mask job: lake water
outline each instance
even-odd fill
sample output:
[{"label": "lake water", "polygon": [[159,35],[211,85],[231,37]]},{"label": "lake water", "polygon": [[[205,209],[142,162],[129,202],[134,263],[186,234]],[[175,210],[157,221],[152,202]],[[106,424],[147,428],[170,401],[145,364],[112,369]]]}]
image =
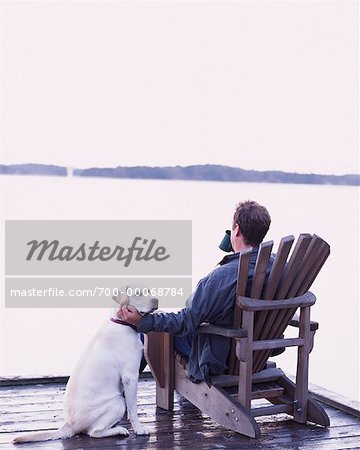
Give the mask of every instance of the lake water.
[{"label": "lake water", "polygon": [[[290,234],[297,236],[302,232],[317,233],[331,245],[331,255],[311,289],[319,298],[312,310],[312,318],[320,323],[310,361],[310,382],[355,399],[359,398],[359,193],[358,187],[318,185],[264,184],[220,182],[149,180],[130,180],[17,176],[0,176],[2,232],[4,232],[4,219],[137,219],[192,219],[193,285],[205,274],[212,270],[224,254],[217,248],[225,229],[230,227],[234,207],[239,200],[253,199],[267,206],[272,217],[272,224],[266,240],[274,239],[276,248],[281,237]],[[106,309],[5,309],[2,294],[0,322],[0,376],[39,374],[69,374],[82,350],[96,330],[109,314]],[[280,366],[289,373],[294,373],[296,350],[289,349],[277,359]],[[1,276],[1,292],[4,292],[4,276]],[[4,273],[4,261],[2,257],[0,270]],[[4,239],[0,245],[4,256]]]}]

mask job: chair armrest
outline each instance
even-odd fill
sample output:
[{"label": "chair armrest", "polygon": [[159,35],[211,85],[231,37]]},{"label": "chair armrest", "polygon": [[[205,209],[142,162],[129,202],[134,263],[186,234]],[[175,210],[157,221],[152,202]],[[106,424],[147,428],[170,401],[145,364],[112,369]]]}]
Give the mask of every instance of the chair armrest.
[{"label": "chair armrest", "polygon": [[199,333],[206,334],[213,334],[222,336],[230,338],[242,338],[247,337],[247,331],[244,329],[240,328],[228,327],[224,327],[216,325],[204,323],[199,326],[197,330]]},{"label": "chair armrest", "polygon": [[301,307],[312,306],[316,301],[316,296],[309,291],[308,292],[298,297],[281,300],[276,300],[254,299],[242,296],[238,296],[236,300],[237,305],[243,310],[250,311],[259,311],[272,310],[289,309]]},{"label": "chair armrest", "polygon": [[[300,320],[298,315],[296,314],[295,314],[289,323],[289,325],[294,327],[299,328],[300,326]],[[318,322],[314,321],[310,321],[310,330],[313,331],[314,331],[318,330],[319,326]]]}]

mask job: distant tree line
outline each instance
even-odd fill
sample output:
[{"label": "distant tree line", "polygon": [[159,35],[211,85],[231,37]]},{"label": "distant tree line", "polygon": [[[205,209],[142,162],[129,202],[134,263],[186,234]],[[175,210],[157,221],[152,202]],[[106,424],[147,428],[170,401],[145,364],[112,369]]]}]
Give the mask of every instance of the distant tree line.
[{"label": "distant tree line", "polygon": [[[360,185],[360,174],[336,175],[306,174],[284,172],[282,171],[263,171],[249,170],[221,165],[205,164],[207,165],[201,165],[158,167],[141,166],[129,167],[122,166],[111,168],[99,168],[73,169],[73,176],[92,177],[126,178],[139,179],[162,179],[185,180],[228,181],[237,182],[251,182],[313,184],[352,185]],[[61,166],[37,164],[15,164],[13,165],[0,165],[0,174],[44,175],[66,176],[68,172],[66,167]]]}]

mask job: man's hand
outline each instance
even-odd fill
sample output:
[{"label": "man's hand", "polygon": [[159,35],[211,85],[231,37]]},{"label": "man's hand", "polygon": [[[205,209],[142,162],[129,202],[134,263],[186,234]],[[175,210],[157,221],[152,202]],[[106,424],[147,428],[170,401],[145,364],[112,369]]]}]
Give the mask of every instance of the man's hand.
[{"label": "man's hand", "polygon": [[136,326],[138,325],[142,317],[138,311],[135,307],[131,305],[123,306],[123,307],[117,311],[117,316],[119,319],[129,323]]}]

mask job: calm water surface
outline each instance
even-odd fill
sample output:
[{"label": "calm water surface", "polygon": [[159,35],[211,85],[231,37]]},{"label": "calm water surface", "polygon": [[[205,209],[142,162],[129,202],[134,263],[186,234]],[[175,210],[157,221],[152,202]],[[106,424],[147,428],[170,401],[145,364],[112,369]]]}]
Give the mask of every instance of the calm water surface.
[{"label": "calm water surface", "polygon": [[[359,398],[359,192],[357,187],[242,183],[150,180],[112,180],[114,179],[0,176],[0,187],[2,196],[1,213],[3,233],[5,219],[177,219],[191,219],[193,226],[193,285],[205,274],[212,270],[224,254],[217,247],[226,228],[230,227],[234,207],[239,200],[253,199],[267,206],[272,216],[272,224],[266,240],[274,239],[276,248],[281,237],[290,234],[298,235],[303,232],[317,233],[331,244],[331,255],[312,288],[318,299],[311,317],[321,323],[310,362],[310,381],[352,398]],[[81,351],[99,326],[108,316],[108,311],[100,309],[4,309],[4,299],[1,295],[0,336],[0,375],[16,375],[70,373]],[[289,349],[277,359],[282,368],[290,373],[294,373],[296,350]],[[1,292],[4,292],[4,276],[1,280]],[[1,270],[4,275],[4,262],[2,257]],[[4,255],[4,243],[1,239],[1,248]]]}]

